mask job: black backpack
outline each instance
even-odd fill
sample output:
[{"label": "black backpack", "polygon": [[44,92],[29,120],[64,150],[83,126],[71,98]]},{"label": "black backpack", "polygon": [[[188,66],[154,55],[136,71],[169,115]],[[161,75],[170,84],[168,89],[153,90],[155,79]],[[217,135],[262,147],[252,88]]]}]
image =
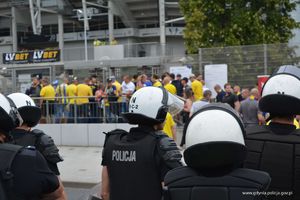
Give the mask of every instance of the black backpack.
[{"label": "black backpack", "polygon": [[13,174],[11,171],[11,167],[14,159],[16,155],[20,152],[23,147],[22,146],[7,144],[0,144],[0,161],[1,159],[0,166],[0,199],[3,200],[11,200],[10,195],[12,194]]}]

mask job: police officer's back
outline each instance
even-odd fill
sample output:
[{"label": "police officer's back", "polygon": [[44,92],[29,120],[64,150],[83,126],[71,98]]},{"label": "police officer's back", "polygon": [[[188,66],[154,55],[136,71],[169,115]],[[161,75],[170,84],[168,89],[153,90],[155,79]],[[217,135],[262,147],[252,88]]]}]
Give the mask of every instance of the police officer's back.
[{"label": "police officer's back", "polygon": [[283,66],[265,83],[262,93],[262,98],[259,103],[260,109],[264,112],[269,112],[271,122],[269,126],[260,126],[250,127],[246,129],[247,135],[246,143],[249,150],[248,156],[245,162],[245,167],[266,171],[270,174],[272,181],[269,190],[274,193],[268,197],[271,199],[300,199],[300,132],[293,124],[295,115],[300,114],[300,69],[292,66]]},{"label": "police officer's back", "polygon": [[267,188],[270,182],[270,177],[266,172],[240,168],[246,156],[247,149],[244,143],[244,129],[242,121],[233,109],[229,105],[223,104],[211,104],[203,107],[193,115],[186,125],[185,129],[186,135],[186,144],[187,148],[184,153],[184,158],[187,166],[174,169],[168,172],[165,178],[166,191],[165,194],[165,200],[180,200],[185,199],[196,200],[200,199],[207,200],[238,200],[261,199],[262,195],[258,196],[257,192],[264,192]]},{"label": "police officer's back", "polygon": [[53,139],[42,131],[37,129],[33,129],[31,128],[37,125],[41,118],[41,109],[35,105],[34,101],[30,97],[25,94],[21,93],[14,93],[7,96],[9,97],[15,104],[23,120],[22,125],[18,127],[11,131],[12,139],[12,143],[17,145],[24,146],[35,146],[38,151],[43,155],[47,162],[50,169],[58,176],[61,175],[57,166],[57,163],[63,161],[62,157],[58,153],[59,151],[54,142]]},{"label": "police officer's back", "polygon": [[39,152],[36,151],[34,147],[25,147],[3,143],[9,138],[9,132],[16,126],[20,125],[23,121],[17,110],[11,101],[1,94],[0,95],[0,153],[0,200],[34,200],[47,198],[50,199],[59,199],[63,200],[62,195],[63,191],[59,187],[59,182],[57,178],[50,170],[47,166],[46,162]]},{"label": "police officer's back", "polygon": [[150,87],[146,87],[137,91],[131,98],[129,106],[129,113],[123,114],[130,124],[138,124],[138,127],[130,129],[129,133],[123,130],[116,130],[109,133],[106,138],[105,146],[103,152],[103,159],[102,163],[103,167],[102,176],[102,197],[105,199],[116,200],[124,199],[137,200],[160,200],[162,197],[162,184],[164,176],[170,169],[180,166],[181,155],[174,141],[161,132],[168,108],[172,101],[169,97],[169,93],[164,88]]}]

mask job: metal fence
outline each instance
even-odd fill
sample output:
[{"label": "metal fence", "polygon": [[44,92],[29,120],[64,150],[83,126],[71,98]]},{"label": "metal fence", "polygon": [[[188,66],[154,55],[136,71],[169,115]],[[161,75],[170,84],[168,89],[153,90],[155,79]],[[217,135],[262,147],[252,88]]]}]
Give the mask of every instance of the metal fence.
[{"label": "metal fence", "polygon": [[[70,97],[64,98],[60,97],[56,97],[55,101],[48,98],[33,98],[36,104],[40,106],[42,113],[41,123],[122,123],[124,122],[121,114],[128,111],[128,101],[109,101],[106,99],[102,99],[98,101],[95,101],[95,97]],[[76,100],[80,98],[90,98],[89,102],[85,103],[77,103]],[[67,103],[62,103],[62,99],[68,99]],[[73,98],[73,102],[68,101]]]},{"label": "metal fence", "polygon": [[213,48],[205,48],[199,49],[199,70],[202,71],[204,70],[204,66],[208,64],[228,64],[228,79],[230,83],[240,85],[244,87],[252,87],[256,84],[258,75],[263,75],[272,74],[273,71],[282,65],[294,64],[298,65],[300,62],[300,43],[298,44],[272,44],[258,45],[240,46],[236,46]]}]

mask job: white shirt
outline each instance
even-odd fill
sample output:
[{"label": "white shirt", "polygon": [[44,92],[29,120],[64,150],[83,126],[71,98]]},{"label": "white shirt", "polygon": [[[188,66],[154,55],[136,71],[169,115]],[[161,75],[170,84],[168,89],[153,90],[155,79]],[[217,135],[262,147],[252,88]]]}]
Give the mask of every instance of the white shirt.
[{"label": "white shirt", "polygon": [[199,100],[201,101],[197,101],[193,103],[190,111],[191,115],[198,111],[199,110],[204,106],[210,103],[206,101],[203,101]]},{"label": "white shirt", "polygon": [[[122,83],[122,94],[125,95],[129,93],[131,93],[131,94],[135,91],[135,87],[134,83],[130,81],[130,82],[126,84],[124,80]],[[126,97],[123,97],[123,101],[126,101]]]}]

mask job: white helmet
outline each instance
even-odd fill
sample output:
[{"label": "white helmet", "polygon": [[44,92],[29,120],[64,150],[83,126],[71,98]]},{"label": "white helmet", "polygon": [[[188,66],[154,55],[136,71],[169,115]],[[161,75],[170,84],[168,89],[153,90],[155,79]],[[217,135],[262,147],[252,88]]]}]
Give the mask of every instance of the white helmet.
[{"label": "white helmet", "polygon": [[246,156],[246,149],[244,141],[245,130],[241,119],[236,112],[236,111],[226,104],[213,103],[204,106],[192,116],[185,126],[184,131],[186,134],[186,145],[187,149],[184,153],[184,158],[187,165],[193,168],[201,169],[211,171],[209,170],[231,169],[241,164],[244,160]]},{"label": "white helmet", "polygon": [[4,132],[3,133],[7,134],[16,127],[21,125],[23,122],[23,121],[16,107],[12,101],[8,98],[2,94],[0,94],[0,122],[1,120],[0,126],[0,130]]},{"label": "white helmet", "polygon": [[21,93],[13,93],[7,96],[13,101],[17,108],[20,114],[23,119],[23,123],[27,124],[29,127],[33,127],[38,124],[39,121],[41,117],[41,109],[35,105],[34,101],[28,95]]},{"label": "white helmet", "polygon": [[[131,124],[136,124],[153,125],[162,123],[165,121],[166,115],[169,109],[179,111],[177,110],[182,110],[183,106],[183,101],[180,100],[173,95],[168,92],[162,87],[144,87],[134,93],[130,100],[129,105],[129,113],[123,113],[123,117]],[[172,109],[169,108],[172,107]]]},{"label": "white helmet", "polygon": [[293,66],[281,66],[265,84],[262,90],[262,98],[259,102],[259,108],[264,112],[268,112],[272,115],[296,115],[300,114],[300,68]]}]

